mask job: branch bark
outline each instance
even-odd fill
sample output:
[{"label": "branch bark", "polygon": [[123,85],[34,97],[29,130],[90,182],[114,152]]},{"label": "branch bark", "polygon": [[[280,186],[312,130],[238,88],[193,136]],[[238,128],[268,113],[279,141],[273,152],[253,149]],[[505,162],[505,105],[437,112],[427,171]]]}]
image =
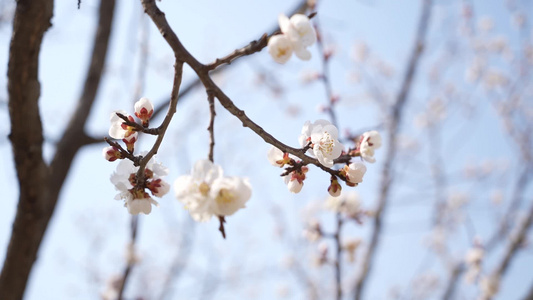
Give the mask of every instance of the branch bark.
[{"label": "branch bark", "polygon": [[49,170],[42,157],[42,148],[43,140],[42,126],[39,110],[40,84],[38,77],[39,55],[44,34],[51,25],[51,20],[53,13],[53,0],[19,0],[17,4],[13,24],[13,29],[9,55],[8,74],[9,111],[11,124],[11,132],[9,136],[12,146],[20,193],[16,216],[4,263],[0,277],[0,293],[3,299],[9,300],[22,299],[32,265],[36,259],[37,251],[42,238],[44,220],[43,215],[47,215],[51,210],[46,201],[48,190],[47,181]]},{"label": "branch bark", "polygon": [[357,280],[354,292],[356,300],[361,299],[363,292],[379,243],[382,230],[382,220],[388,201],[391,188],[393,183],[392,172],[396,157],[397,142],[396,137],[399,131],[401,124],[403,109],[408,99],[409,94],[416,71],[418,65],[424,49],[425,39],[427,28],[430,20],[432,0],[423,0],[422,5],[422,11],[420,17],[416,36],[413,49],[403,81],[395,102],[392,108],[392,114],[388,129],[388,140],[390,144],[388,148],[381,176],[381,187],[376,214],[373,220],[373,228],[371,236],[371,240],[364,258],[362,260],[362,267],[361,272]]},{"label": "branch bark", "polygon": [[13,28],[8,71],[8,82],[10,114],[12,131],[10,135],[13,147],[20,191],[19,202],[6,257],[0,277],[0,293],[4,299],[22,299],[33,264],[36,260],[38,249],[55,208],[60,191],[75,155],[80,148],[91,140],[84,132],[84,126],[95,98],[104,65],[114,12],[115,0],[101,0],[98,28],[94,41],[93,53],[84,88],[76,109],[63,136],[57,146],[55,155],[50,166],[46,166],[42,158],[42,127],[39,113],[38,102],[40,94],[40,84],[38,80],[38,62],[41,44],[44,33],[51,25],[50,20],[53,13],[53,0],[40,0],[36,1],[20,0],[17,4]]}]

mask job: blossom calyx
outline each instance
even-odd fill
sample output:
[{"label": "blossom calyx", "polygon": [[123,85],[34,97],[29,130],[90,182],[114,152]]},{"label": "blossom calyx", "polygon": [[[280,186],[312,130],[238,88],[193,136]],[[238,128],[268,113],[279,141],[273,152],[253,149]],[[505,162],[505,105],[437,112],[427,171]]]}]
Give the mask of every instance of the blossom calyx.
[{"label": "blossom calyx", "polygon": [[120,151],[117,147],[112,146],[108,146],[108,147],[103,148],[103,155],[106,160],[112,162],[118,159],[123,159],[123,157]]},{"label": "blossom calyx", "polygon": [[292,164],[293,160],[290,158],[288,153],[285,153],[273,146],[272,146],[270,150],[268,151],[267,156],[267,157],[272,166],[282,167],[286,164]]},{"label": "blossom calyx", "polygon": [[334,176],[332,176],[331,179],[331,183],[329,187],[328,188],[328,192],[332,197],[336,197],[340,196],[342,188],[338,181],[338,179]]},{"label": "blossom calyx", "polygon": [[340,171],[341,175],[343,175],[346,179],[346,181],[347,185],[352,186],[356,186],[363,181],[363,177],[367,170],[365,165],[361,162],[355,162],[348,165],[347,165],[342,169]]}]

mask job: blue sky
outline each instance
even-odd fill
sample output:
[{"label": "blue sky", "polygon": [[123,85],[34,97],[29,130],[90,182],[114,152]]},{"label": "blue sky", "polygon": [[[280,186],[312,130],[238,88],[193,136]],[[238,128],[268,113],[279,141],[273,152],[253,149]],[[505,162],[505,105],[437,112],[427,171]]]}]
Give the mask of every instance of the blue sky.
[{"label": "blue sky", "polygon": [[[128,294],[148,292],[157,287],[183,233],[192,231],[195,237],[185,274],[176,286],[184,298],[202,298],[200,278],[218,278],[221,282],[216,297],[223,299],[274,299],[279,287],[289,286],[289,300],[305,297],[296,280],[281,264],[288,255],[297,256],[307,266],[316,246],[301,239],[300,232],[305,222],[301,212],[311,204],[325,200],[329,176],[312,167],[302,193],[294,195],[288,193],[276,169],[267,164],[266,153],[269,147],[217,105],[215,161],[230,175],[249,176],[254,187],[254,195],[247,208],[228,219],[228,241],[219,237],[216,221],[192,226],[187,214],[170,193],[160,201],[161,207],[148,216],[141,216],[139,245],[142,261],[132,282],[145,282],[147,287],[130,287]],[[101,144],[84,148],[77,156],[41,249],[26,295],[26,299],[96,299],[107,279],[121,270],[127,237],[129,217],[121,203],[113,200],[115,192],[108,178],[116,166],[101,159]],[[341,100],[337,109],[341,131],[346,128],[357,130],[380,124],[383,117],[378,108],[361,97],[365,85],[351,82],[346,78],[358,67],[350,58],[354,41],[365,41],[374,56],[394,68],[394,78],[375,77],[379,89],[390,96],[396,93],[411,47],[419,10],[419,1],[340,1],[320,4],[318,18],[327,43],[335,46],[336,53],[331,62],[331,81]],[[476,103],[474,117],[464,114],[457,103],[451,103],[449,118],[443,123],[442,148],[446,170],[450,177],[450,191],[473,192],[467,211],[481,237],[492,231],[492,215],[498,211],[487,202],[490,191],[501,186],[507,194],[519,161],[514,148],[505,136],[491,106]],[[251,118],[283,142],[295,147],[303,122],[328,117],[316,109],[325,102],[323,86],[318,83],[303,86],[300,81],[301,72],[320,70],[319,54],[315,45],[310,63],[293,59],[285,65],[275,65],[265,50],[247,59],[215,79],[240,108],[244,109]],[[401,291],[421,267],[447,278],[439,259],[432,257],[421,263],[427,252],[422,243],[430,230],[433,191],[428,177],[428,147],[422,143],[419,152],[408,154],[398,161],[398,180],[385,221],[386,228],[367,292],[367,299],[387,299],[390,286],[400,286]],[[138,44],[143,31],[148,28],[150,57],[145,72],[145,96],[158,103],[169,96],[172,80],[173,54],[135,1],[119,1],[105,76],[86,129],[93,134],[105,134],[109,125],[109,113],[116,109],[133,110],[133,90],[139,62]],[[42,82],[41,112],[47,140],[44,156],[49,157],[80,92],[95,23],[98,1],[83,1],[81,11],[72,3],[56,2],[52,27],[46,34],[41,55],[40,75]],[[186,48],[203,63],[210,62],[257,38],[276,23],[278,13],[289,11],[294,4],[288,1],[166,1],[158,3]],[[158,156],[171,170],[169,181],[187,172],[194,161],[207,157],[208,108],[204,92],[200,90],[187,97],[180,105]],[[512,265],[497,299],[514,299],[523,295],[533,279],[529,268],[533,262],[531,250],[526,248]],[[430,53],[436,53],[448,32],[455,33],[445,25],[456,16],[460,5],[438,2],[433,10],[434,18],[429,33]],[[508,37],[512,48],[518,48],[517,34],[510,24],[509,15],[502,3],[474,1],[476,16],[490,15],[494,19],[496,32]],[[412,92],[413,105],[408,108],[402,134],[417,138],[428,134],[414,126],[414,120],[434,92],[421,77]],[[460,174],[466,163],[480,164],[486,161],[508,166],[503,181],[498,176],[486,182],[462,184]],[[5,137],[8,131],[7,111],[2,103],[0,152],[6,157],[0,164],[0,180],[8,187],[16,186],[9,142]],[[357,187],[365,207],[371,209],[375,201],[386,144],[377,154],[378,163],[369,166],[364,184]],[[7,244],[16,206],[16,188],[5,188],[6,200],[0,215],[0,245]],[[3,24],[0,32],[0,74],[6,74],[10,28]],[[266,86],[257,84],[257,72],[264,72],[284,87],[284,94],[277,98]],[[281,208],[292,243],[283,242],[276,234],[278,224],[271,211],[275,207]],[[472,57],[465,56],[447,76],[461,90],[468,90],[460,71]],[[462,226],[451,239],[457,258],[461,258],[469,243]],[[333,273],[330,267],[310,270],[311,276],[331,289]],[[348,226],[343,235],[365,237],[371,224],[369,220],[364,226]],[[346,264],[345,280],[350,281],[356,273],[357,265]],[[332,228],[332,214],[319,213],[325,227]],[[6,76],[0,78],[0,99],[6,99]],[[475,288],[464,288],[464,299],[475,298]],[[190,69],[186,68],[184,83],[194,78]],[[489,270],[497,257],[501,249],[489,257]],[[464,131],[465,140],[459,147],[455,140]],[[424,77],[430,62],[425,60],[420,76]],[[479,102],[488,100],[481,92],[475,94]],[[300,112],[291,117],[287,111],[295,107]],[[5,247],[0,247],[0,258],[5,252]],[[292,244],[299,245],[293,254]]]}]

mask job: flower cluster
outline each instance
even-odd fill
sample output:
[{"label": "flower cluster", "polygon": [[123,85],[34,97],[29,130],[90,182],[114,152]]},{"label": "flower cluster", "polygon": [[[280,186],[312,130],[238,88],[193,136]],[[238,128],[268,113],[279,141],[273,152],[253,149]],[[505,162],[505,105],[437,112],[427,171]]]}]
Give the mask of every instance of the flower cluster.
[{"label": "flower cluster", "polygon": [[177,178],[174,183],[175,194],[178,200],[183,203],[194,220],[202,222],[208,221],[213,215],[218,216],[228,216],[233,214],[238,210],[245,207],[245,203],[251,198],[251,186],[247,178],[233,177],[227,177],[223,176],[223,171],[221,167],[208,160],[200,160],[195,163],[190,175],[185,175]]},{"label": "flower cluster", "polygon": [[[126,112],[122,110],[111,112],[110,121],[109,136],[115,139],[121,139],[125,144],[129,153],[133,153],[135,143],[138,139],[138,132],[135,126],[129,125],[118,114],[124,116],[131,124],[135,123],[134,118]],[[134,104],[135,114],[142,122],[142,127],[148,127],[150,119],[154,110],[153,105],[149,99],[145,98],[142,98]],[[124,158],[117,147],[110,146],[103,149],[104,158],[109,161],[113,161],[117,159],[122,159]]]},{"label": "flower cluster", "polygon": [[[317,158],[319,164],[328,168],[332,168],[335,164],[342,163],[346,164],[339,170],[331,170],[332,175],[328,189],[329,194],[333,197],[337,197],[341,195],[342,187],[339,182],[339,177],[346,182],[347,186],[356,186],[361,183],[366,172],[366,167],[361,161],[351,162],[352,158],[358,156],[369,162],[375,162],[374,151],[381,146],[381,135],[376,131],[364,132],[357,141],[357,146],[345,152],[344,146],[338,139],[338,129],[328,121],[320,119],[312,123],[308,120],[304,125],[298,140],[303,151]],[[267,154],[267,158],[272,165],[278,167],[285,167],[286,169],[282,176],[290,192],[295,193],[300,193],[309,168],[304,163],[293,158],[287,153],[282,151],[276,147],[272,147]]]},{"label": "flower cluster", "polygon": [[308,146],[310,147],[309,151],[318,159],[321,164],[327,167],[332,167],[334,164],[334,160],[340,156],[344,148],[344,147],[338,140],[338,129],[328,121],[320,119],[311,124],[308,120],[303,126],[299,140],[301,146],[304,147]]},{"label": "flower cluster", "polygon": [[105,159],[112,162],[118,159],[125,159],[118,164],[116,171],[112,174],[110,179],[120,193],[114,198],[118,200],[122,199],[130,214],[137,215],[141,213],[146,214],[150,214],[153,204],[157,206],[159,204],[149,195],[149,191],[154,197],[162,197],[169,191],[170,185],[161,178],[168,175],[168,169],[159,163],[156,163],[154,158],[150,159],[144,168],[141,178],[138,177],[139,166],[134,164],[135,157],[133,157],[135,143],[138,139],[138,134],[139,128],[146,128],[149,124],[149,120],[152,116],[154,110],[153,105],[147,98],[142,98],[134,104],[135,116],[141,120],[142,126],[136,123],[134,118],[122,110],[116,111],[111,114],[110,119],[111,124],[109,130],[109,135],[115,139],[122,139],[126,146],[127,151],[122,148],[118,143],[107,141],[111,145],[103,149],[102,153]]},{"label": "flower cluster", "polygon": [[142,213],[146,215],[150,213],[152,204],[158,206],[158,202],[153,199],[146,191],[147,188],[153,196],[161,198],[170,190],[170,185],[161,178],[168,175],[168,169],[161,164],[156,162],[153,158],[147,164],[144,173],[144,181],[140,187],[137,181],[137,172],[140,168],[135,166],[131,160],[124,160],[119,163],[116,170],[111,176],[110,180],[115,185],[115,189],[119,191],[115,198],[117,200],[124,200],[124,204],[130,214],[135,215]]},{"label": "flower cluster", "polygon": [[303,60],[309,60],[311,57],[311,53],[306,49],[317,41],[317,36],[315,30],[310,22],[308,17],[302,14],[296,14],[289,18],[281,13],[278,18],[281,34],[275,35],[270,38],[268,42],[268,52],[277,63],[284,64],[289,60],[293,53],[299,58]]}]

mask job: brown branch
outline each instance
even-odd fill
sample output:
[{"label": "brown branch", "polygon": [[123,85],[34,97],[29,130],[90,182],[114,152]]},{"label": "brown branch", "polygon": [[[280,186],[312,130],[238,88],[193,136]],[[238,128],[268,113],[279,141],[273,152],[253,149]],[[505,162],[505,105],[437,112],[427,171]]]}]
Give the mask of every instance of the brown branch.
[{"label": "brown branch", "polygon": [[177,58],[174,67],[175,69],[173,86],[171,94],[171,99],[166,117],[158,128],[158,133],[157,138],[154,144],[147,154],[142,158],[139,164],[139,168],[136,175],[137,181],[137,186],[144,187],[144,171],[146,166],[149,161],[157,152],[162,142],[165,135],[167,129],[173,116],[176,111],[178,100],[179,90],[181,85],[183,70],[183,62]]},{"label": "brown branch", "polygon": [[212,92],[208,91],[207,90],[210,113],[210,120],[209,125],[207,129],[209,131],[210,137],[209,152],[208,157],[211,162],[214,162],[214,157],[213,159],[215,142],[214,133],[214,120],[216,115],[214,101],[214,96]]},{"label": "brown branch", "polygon": [[221,233],[223,238],[226,239],[226,235],[225,230],[224,223],[226,223],[225,217],[223,216],[218,216],[219,224],[219,228],[218,228]]},{"label": "brown branch", "polygon": [[336,100],[334,96],[329,73],[329,64],[331,53],[326,53],[322,33],[320,32],[320,28],[317,23],[315,27],[318,36],[317,43],[318,49],[321,55],[322,74],[320,77],[324,85],[325,89],[326,96],[328,100],[327,112],[328,112],[332,124],[338,128],[338,126],[336,114],[333,108],[336,102]]},{"label": "brown branch", "polygon": [[511,234],[510,241],[505,252],[504,253],[502,259],[498,264],[493,275],[497,276],[498,278],[502,278],[509,266],[512,259],[516,253],[523,245],[527,234],[533,222],[533,202],[524,221],[523,219],[522,224],[519,224],[516,233]]},{"label": "brown branch", "polygon": [[243,48],[234,50],[232,53],[222,58],[218,58],[212,63],[206,66],[208,70],[213,70],[220,66],[224,64],[231,64],[232,61],[240,57],[253,54],[253,53],[260,52],[263,48],[267,46],[269,36],[265,32],[259,40],[253,41],[249,44]]},{"label": "brown branch", "polygon": [[135,128],[135,131],[141,132],[152,135],[159,135],[161,130],[161,126],[157,128],[146,128],[141,125],[141,124],[134,122],[130,121],[126,116],[118,112],[114,113],[125,122],[122,122],[127,125]]},{"label": "brown branch", "polygon": [[111,146],[117,148],[123,157],[124,158],[126,158],[130,160],[134,163],[135,166],[138,166],[140,162],[140,158],[139,156],[135,156],[131,153],[125,149],[117,142],[111,140],[106,137],[104,137],[104,141],[108,143]]},{"label": "brown branch", "polygon": [[342,253],[343,249],[341,243],[341,231],[343,223],[342,216],[341,218],[341,213],[337,212],[336,215],[336,220],[337,226],[336,231],[334,235],[334,240],[336,247],[336,257],[334,267],[335,265],[335,275],[336,299],[341,300],[343,292],[342,291],[342,271],[341,267]]},{"label": "brown branch", "polygon": [[448,284],[446,285],[442,299],[444,300],[448,300],[453,299],[453,297],[455,290],[456,286],[461,275],[464,272],[465,268],[463,262],[459,262],[452,268],[451,272],[450,277],[448,280]]},{"label": "brown branch", "polygon": [[423,0],[421,12],[413,48],[406,72],[404,75],[402,85],[392,109],[393,109],[391,119],[388,127],[388,140],[390,144],[388,148],[383,169],[381,175],[381,188],[378,200],[378,205],[373,222],[373,226],[370,243],[365,255],[362,260],[362,266],[360,275],[357,279],[354,292],[356,300],[361,299],[363,292],[376,252],[381,237],[383,217],[388,201],[391,188],[393,183],[392,172],[394,166],[398,144],[396,139],[401,123],[403,109],[407,101],[416,71],[424,49],[425,39],[431,13],[432,0]]},{"label": "brown branch", "polygon": [[30,1],[22,0],[17,2],[13,24],[13,28],[9,54],[8,70],[7,74],[8,78],[9,112],[11,124],[11,132],[9,136],[12,146],[20,193],[17,211],[3,267],[0,276],[0,293],[2,299],[11,300],[22,299],[30,272],[32,268],[47,222],[47,218],[42,216],[52,213],[46,202],[48,191],[47,179],[50,171],[47,167],[42,156],[42,146],[43,140],[41,119],[39,112],[40,83],[38,77],[39,55],[44,34],[51,25],[50,21],[53,13],[53,0],[42,0]]},{"label": "brown branch", "polygon": [[197,74],[206,89],[211,91],[219,101],[225,109],[238,118],[242,123],[244,127],[248,127],[258,135],[266,142],[276,147],[282,151],[290,153],[298,157],[306,164],[312,164],[327,172],[332,175],[339,176],[338,171],[323,166],[317,159],[307,156],[299,149],[288,146],[279,141],[250,119],[246,115],[243,111],[236,107],[232,100],[215,84],[208,74],[209,70],[195,59],[184,47],[168,23],[163,12],[157,7],[154,0],[141,0],[142,4],[146,12],[150,17],[158,28],[162,35],[174,52],[178,59],[188,64]]},{"label": "brown branch", "polygon": [[120,281],[120,285],[118,291],[117,300],[122,300],[126,285],[127,281],[130,277],[132,270],[136,263],[135,251],[134,251],[137,238],[138,224],[139,219],[137,215],[132,215],[131,220],[130,231],[131,229],[130,241],[128,245],[127,256],[127,263],[122,274]]},{"label": "brown branch", "polygon": [[[200,78],[197,78],[180,89],[179,98],[181,103],[183,101],[185,96],[191,92],[196,88],[202,85]],[[154,119],[166,110],[171,99],[166,99],[155,106],[153,116],[152,114],[152,119]],[[292,15],[298,13],[304,13],[309,7],[307,0],[302,0],[304,1],[299,1],[297,5],[287,14]],[[222,65],[211,72],[211,75],[217,74],[236,65],[232,60],[232,65]],[[103,142],[102,141],[101,137],[107,134],[101,134],[96,137],[92,137],[88,139],[85,145],[91,144]],[[274,25],[268,32],[271,32],[270,36],[280,30],[278,25]]]},{"label": "brown branch", "polygon": [[10,98],[10,111],[12,128],[11,137],[18,176],[20,193],[19,203],[5,260],[0,279],[0,293],[4,299],[22,299],[29,275],[42,239],[57,202],[58,196],[73,159],[80,147],[91,140],[84,132],[84,127],[97,91],[104,64],[114,11],[115,0],[105,0],[101,1],[97,33],[94,40],[92,57],[83,92],[77,107],[65,132],[57,146],[55,155],[48,169],[42,160],[42,130],[37,100],[40,94],[40,85],[37,78],[38,72],[38,61],[42,36],[49,26],[53,11],[53,0],[42,0],[30,1],[22,0],[17,2],[10,52],[10,59],[8,71],[8,87]]},{"label": "brown branch", "polygon": [[[234,50],[232,53],[222,58],[218,58],[212,63],[206,66],[208,70],[213,70],[224,64],[230,64],[236,59],[245,56],[253,54],[261,51],[265,47],[266,47],[271,36],[281,33],[277,27],[272,33],[268,35],[265,33],[257,40],[252,41],[246,46],[242,48]],[[294,14],[298,12],[303,13],[307,7],[307,1],[304,1],[305,4],[299,4],[296,10],[291,14]],[[316,12],[312,12],[308,17],[310,19],[316,16]]]},{"label": "brown branch", "polygon": [[525,300],[533,300],[533,284],[532,284],[529,289],[526,296],[522,299]]},{"label": "brown branch", "polygon": [[[533,204],[532,204],[525,219],[522,223],[518,225],[516,232],[511,236],[510,241],[506,249],[492,274],[490,275],[493,279],[501,281],[509,266],[512,260],[515,256],[517,251],[522,247],[525,240],[528,232],[533,222]],[[492,298],[488,298],[489,300]]]}]

